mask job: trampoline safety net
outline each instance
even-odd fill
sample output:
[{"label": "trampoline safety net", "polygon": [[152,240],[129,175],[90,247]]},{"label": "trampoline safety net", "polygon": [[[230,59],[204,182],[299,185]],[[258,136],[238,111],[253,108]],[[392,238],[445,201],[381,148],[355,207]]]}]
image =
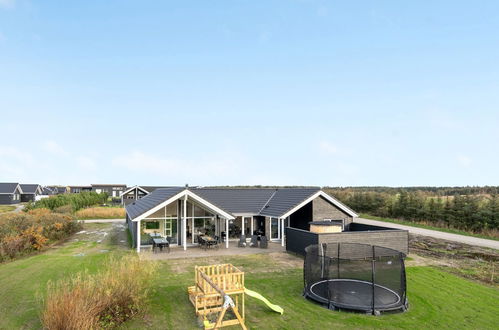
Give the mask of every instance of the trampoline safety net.
[{"label": "trampoline safety net", "polygon": [[408,305],[406,295],[406,281],[404,261],[405,254],[392,249],[364,244],[350,243],[329,243],[317,245],[310,245],[305,249],[306,253],[304,264],[304,296],[324,305],[333,310],[339,309],[360,311],[377,315],[382,312],[393,311],[405,311]]}]

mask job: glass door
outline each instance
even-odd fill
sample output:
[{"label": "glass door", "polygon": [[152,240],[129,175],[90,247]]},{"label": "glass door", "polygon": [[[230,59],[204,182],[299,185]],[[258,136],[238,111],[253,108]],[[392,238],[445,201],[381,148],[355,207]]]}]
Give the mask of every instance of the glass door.
[{"label": "glass door", "polygon": [[172,235],[172,220],[165,220],[164,231],[164,236],[167,237],[171,237]]},{"label": "glass door", "polygon": [[280,233],[279,222],[278,218],[274,218],[272,217],[270,221],[271,221],[271,239],[279,239],[280,237]]}]

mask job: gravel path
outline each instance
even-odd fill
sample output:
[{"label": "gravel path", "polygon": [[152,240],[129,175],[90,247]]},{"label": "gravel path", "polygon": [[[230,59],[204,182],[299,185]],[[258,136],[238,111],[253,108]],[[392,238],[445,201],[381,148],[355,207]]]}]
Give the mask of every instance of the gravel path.
[{"label": "gravel path", "polygon": [[25,205],[23,204],[16,204],[15,207],[16,205],[16,209],[12,212],[16,212],[18,213],[22,211],[24,209]]},{"label": "gravel path", "polygon": [[412,234],[427,236],[436,238],[441,239],[458,242],[471,245],[484,247],[496,249],[499,249],[499,241],[492,240],[468,236],[461,235],[438,231],[403,225],[392,223],[373,220],[361,218],[357,218],[353,221],[356,222],[371,225],[382,226],[399,229],[408,230]]},{"label": "gravel path", "polygon": [[125,219],[92,219],[88,220],[79,220],[85,223],[118,223],[125,222]]}]

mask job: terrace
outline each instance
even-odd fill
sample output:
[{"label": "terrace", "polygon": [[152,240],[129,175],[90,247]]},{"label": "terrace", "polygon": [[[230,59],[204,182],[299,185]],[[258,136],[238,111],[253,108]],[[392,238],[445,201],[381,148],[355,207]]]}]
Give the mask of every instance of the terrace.
[{"label": "terrace", "polygon": [[151,249],[141,249],[140,257],[147,260],[164,260],[186,258],[211,257],[219,257],[258,254],[280,253],[285,252],[285,248],[278,242],[268,242],[268,248],[255,248],[247,246],[243,248],[238,246],[238,241],[229,241],[229,248],[225,248],[225,244],[221,247],[217,249],[213,248],[207,249],[203,249],[197,246],[193,246],[185,251],[181,246],[171,245],[170,252],[158,252],[154,253]]}]

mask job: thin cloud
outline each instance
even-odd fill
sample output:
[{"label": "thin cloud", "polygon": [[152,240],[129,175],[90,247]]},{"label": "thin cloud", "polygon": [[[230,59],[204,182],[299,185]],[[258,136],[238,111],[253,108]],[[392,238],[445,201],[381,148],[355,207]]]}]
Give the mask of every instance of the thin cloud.
[{"label": "thin cloud", "polygon": [[30,173],[29,169],[35,168],[34,158],[31,153],[26,152],[21,149],[10,146],[0,146],[0,177],[5,181],[11,181],[16,182],[21,180],[19,178],[27,179]]},{"label": "thin cloud", "polygon": [[77,162],[78,164],[82,169],[92,171],[97,169],[97,165],[94,159],[91,158],[86,156],[80,156],[78,157],[77,158]]},{"label": "thin cloud", "polygon": [[458,163],[463,167],[468,168],[472,165],[472,161],[473,162],[471,158],[465,155],[458,155],[457,158]]},{"label": "thin cloud", "polygon": [[16,1],[17,0],[0,0],[0,8],[7,8],[7,9],[15,7]]},{"label": "thin cloud", "polygon": [[327,154],[335,154],[338,152],[338,148],[334,145],[331,143],[327,141],[322,141],[319,143],[319,147],[321,151]]},{"label": "thin cloud", "polygon": [[10,160],[10,162],[15,161],[23,163],[32,164],[33,162],[33,156],[29,153],[22,150],[21,149],[9,146],[0,146],[0,158],[1,160],[6,162],[7,164]]},{"label": "thin cloud", "polygon": [[44,142],[42,148],[46,151],[50,153],[55,155],[64,156],[68,155],[68,151],[67,153],[66,150],[56,142],[52,140],[49,140]]},{"label": "thin cloud", "polygon": [[233,159],[239,158],[223,154],[199,155],[194,160],[179,158],[165,157],[149,154],[139,151],[133,151],[131,153],[115,157],[112,161],[112,166],[123,168],[133,172],[154,174],[160,178],[172,180],[174,182],[191,182],[197,184],[199,183],[206,184],[207,179],[214,182],[227,182],[229,177],[236,177],[241,173],[242,169],[241,162]]}]

